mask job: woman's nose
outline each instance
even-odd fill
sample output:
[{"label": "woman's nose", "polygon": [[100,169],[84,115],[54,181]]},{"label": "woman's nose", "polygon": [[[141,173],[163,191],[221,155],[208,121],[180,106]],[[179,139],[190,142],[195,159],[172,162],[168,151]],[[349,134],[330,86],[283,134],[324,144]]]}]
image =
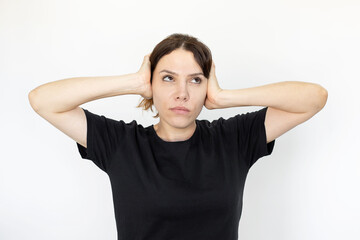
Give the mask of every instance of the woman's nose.
[{"label": "woman's nose", "polygon": [[185,83],[179,83],[177,87],[177,91],[176,95],[177,99],[184,100],[189,100],[189,93],[187,88],[187,84]]}]

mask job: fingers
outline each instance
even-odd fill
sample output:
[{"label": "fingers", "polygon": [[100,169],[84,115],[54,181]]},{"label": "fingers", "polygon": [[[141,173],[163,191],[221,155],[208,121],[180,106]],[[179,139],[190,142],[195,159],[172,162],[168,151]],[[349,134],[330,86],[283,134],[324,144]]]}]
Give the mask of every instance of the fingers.
[{"label": "fingers", "polygon": [[211,65],[210,75],[214,75],[215,73],[215,64],[213,60],[212,62],[212,67]]}]

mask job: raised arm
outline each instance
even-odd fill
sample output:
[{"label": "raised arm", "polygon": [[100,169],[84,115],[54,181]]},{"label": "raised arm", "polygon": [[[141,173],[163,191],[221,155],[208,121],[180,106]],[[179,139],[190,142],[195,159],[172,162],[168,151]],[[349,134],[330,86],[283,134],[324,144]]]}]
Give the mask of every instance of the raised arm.
[{"label": "raised arm", "polygon": [[149,76],[150,66],[148,55],[146,55],[140,70],[138,72],[119,76],[87,77],[78,77],[59,80],[51,82],[41,85],[30,92],[28,96],[30,104],[34,111],[61,131],[85,147],[86,147],[86,141],[87,125],[85,113],[79,106],[84,103],[98,99],[120,95],[129,94],[138,94],[144,97],[151,97],[152,94]]}]

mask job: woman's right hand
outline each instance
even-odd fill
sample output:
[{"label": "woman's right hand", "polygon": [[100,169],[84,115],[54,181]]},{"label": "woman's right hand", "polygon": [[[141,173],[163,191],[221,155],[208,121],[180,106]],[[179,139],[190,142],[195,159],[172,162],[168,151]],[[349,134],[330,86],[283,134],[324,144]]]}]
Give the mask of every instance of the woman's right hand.
[{"label": "woman's right hand", "polygon": [[139,74],[141,87],[140,94],[141,96],[146,99],[151,99],[152,97],[152,88],[150,80],[151,80],[151,63],[149,59],[150,54],[148,54],[144,57],[142,65],[138,72],[137,71],[138,76]]}]

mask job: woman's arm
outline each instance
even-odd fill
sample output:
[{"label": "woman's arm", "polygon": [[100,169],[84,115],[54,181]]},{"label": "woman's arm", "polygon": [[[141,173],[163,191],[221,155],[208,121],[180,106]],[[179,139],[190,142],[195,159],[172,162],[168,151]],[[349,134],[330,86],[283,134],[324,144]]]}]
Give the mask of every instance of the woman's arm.
[{"label": "woman's arm", "polygon": [[61,131],[86,148],[87,146],[87,134],[89,130],[87,129],[88,123],[85,112],[78,106],[84,103],[94,100],[118,95],[129,94],[138,94],[146,98],[152,97],[152,92],[150,80],[150,68],[149,55],[146,55],[139,71],[135,73],[118,76],[92,77],[79,77],[60,80],[44,84],[36,88],[30,92],[28,97],[31,105],[35,112],[45,119]]},{"label": "woman's arm", "polygon": [[127,94],[138,94],[146,98],[152,98],[152,91],[150,79],[151,77],[151,64],[149,60],[150,54],[145,55],[140,69],[135,73],[118,76],[88,77],[77,77],[54,81],[41,85],[30,92],[28,96],[31,105],[34,110],[39,113],[42,112],[60,113],[74,110],[80,105],[87,102],[102,98]]},{"label": "woman's arm", "polygon": [[84,103],[98,99],[119,95],[128,94],[140,94],[141,81],[137,73],[128,74],[119,76],[85,77],[77,77],[54,81],[42,85],[32,90],[29,94],[29,100],[32,107],[36,112],[46,111],[56,113],[65,112],[71,110]]},{"label": "woman's arm", "polygon": [[250,88],[230,90],[226,89],[221,89],[218,83],[215,72],[215,66],[213,62],[208,81],[207,92],[207,97],[203,105],[209,109],[249,106],[264,106],[268,107],[266,112],[264,124],[266,129],[267,143],[272,141],[286,132],[309,119],[322,109],[326,104],[328,96],[327,90],[318,84],[305,82],[291,81],[279,82]]},{"label": "woman's arm", "polygon": [[327,101],[328,94],[326,89],[317,84],[304,82],[292,81],[288,81],[284,82],[279,82],[251,88],[232,90],[221,90],[217,95],[216,103],[214,108],[222,108],[246,106],[268,106],[264,123],[266,131],[267,141],[266,139],[267,144],[277,138],[296,126],[306,121],[312,117],[324,107]]},{"label": "woman's arm", "polygon": [[218,108],[224,108],[246,106],[269,106],[283,111],[295,113],[316,112],[324,107],[327,100],[327,90],[318,84],[305,82],[293,81],[287,81],[283,82],[279,82],[250,88],[231,90],[222,90],[217,96],[216,103]]}]

